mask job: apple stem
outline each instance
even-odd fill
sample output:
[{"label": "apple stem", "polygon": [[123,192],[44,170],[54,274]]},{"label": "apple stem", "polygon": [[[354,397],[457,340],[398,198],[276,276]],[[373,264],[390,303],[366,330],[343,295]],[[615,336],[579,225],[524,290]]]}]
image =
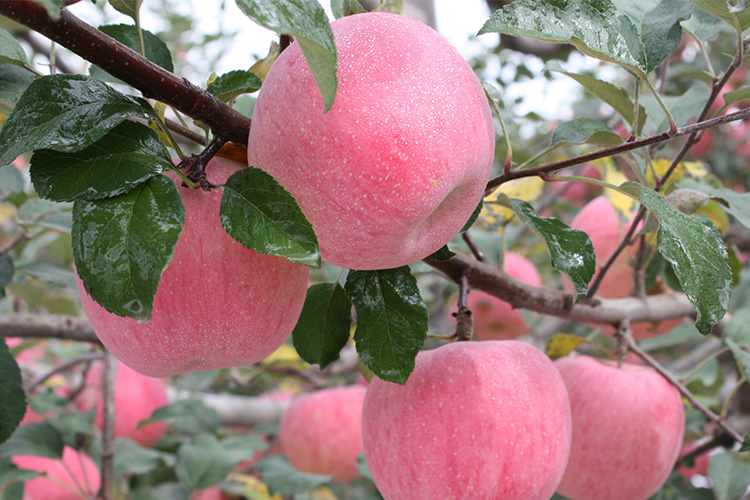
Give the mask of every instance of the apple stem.
[{"label": "apple stem", "polygon": [[206,176],[205,169],[211,159],[218,153],[221,148],[228,140],[220,135],[215,135],[203,151],[197,155],[192,155],[179,163],[176,169],[185,170],[187,177],[201,187],[205,191],[210,191],[214,186],[207,180]]}]

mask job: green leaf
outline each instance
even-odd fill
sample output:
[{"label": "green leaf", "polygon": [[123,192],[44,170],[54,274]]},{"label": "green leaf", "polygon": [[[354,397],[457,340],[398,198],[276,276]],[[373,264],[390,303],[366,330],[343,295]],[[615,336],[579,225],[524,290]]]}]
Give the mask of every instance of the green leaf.
[{"label": "green leaf", "polygon": [[174,182],[165,176],[158,176],[120,196],[92,201],[76,201],[73,211],[72,245],[77,270],[87,292],[100,304],[110,312],[140,320],[150,320],[154,297],[163,271],[169,262],[182,230],[185,216],[184,207]]},{"label": "green leaf", "polygon": [[151,472],[162,464],[173,466],[175,461],[173,455],[150,448],[145,448],[139,445],[130,439],[118,439],[115,445],[117,451],[114,456],[114,477],[119,477],[125,475],[142,475]]},{"label": "green leaf", "polygon": [[359,14],[367,12],[361,5],[358,0],[331,0],[331,10],[335,18],[337,19],[354,14]]},{"label": "green leaf", "polygon": [[37,79],[30,84],[0,131],[0,165],[8,164],[24,152],[40,149],[53,149],[57,151],[73,152],[87,147],[102,138],[111,129],[129,117],[154,117],[154,110],[142,99],[125,96],[95,79],[81,75],[52,75]]},{"label": "green leaf", "polygon": [[4,288],[9,285],[12,281],[15,270],[13,261],[10,255],[0,255],[0,297],[4,296]]},{"label": "green leaf", "polygon": [[322,369],[339,358],[339,353],[349,339],[352,319],[351,314],[351,303],[344,290],[338,283],[319,283],[308,288],[305,302],[299,319],[292,333],[293,344],[301,358],[310,364],[319,364]]},{"label": "green leaf", "polygon": [[35,79],[34,74],[26,69],[14,65],[9,63],[0,61],[0,100],[5,101],[11,105],[11,109],[15,106],[26,89]]},{"label": "green leaf", "polygon": [[[26,396],[23,388],[20,370],[15,359],[11,354],[4,339],[0,343],[0,444],[8,440],[23,418],[26,411]],[[1,256],[0,261],[0,290],[6,286],[2,284],[3,262],[7,256]]]},{"label": "green leaf", "polygon": [[[579,83],[587,90],[610,106],[628,123],[632,126],[635,120],[634,111],[634,105],[626,91],[618,86],[612,84],[598,79],[592,76],[573,73],[563,70],[556,61],[551,61],[547,64],[546,69],[560,73],[570,77]],[[641,131],[646,119],[647,115],[645,110],[642,105],[639,105],[638,118],[638,130]]]},{"label": "green leaf", "polygon": [[414,368],[416,356],[424,344],[428,327],[428,312],[423,302],[415,279],[408,266],[393,269],[369,271],[350,271],[346,281],[345,288],[355,308],[357,319],[357,324],[354,338],[360,359],[381,379],[401,384],[405,383]]},{"label": "green leaf", "polygon": [[745,85],[735,90],[730,92],[726,92],[723,96],[725,103],[724,107],[728,107],[735,103],[745,100],[750,99],[750,85]]},{"label": "green leaf", "polygon": [[501,194],[497,197],[499,203],[515,211],[520,220],[541,237],[545,240],[551,259],[553,267],[557,270],[566,274],[569,278],[574,287],[577,301],[585,297],[588,290],[588,285],[596,271],[596,260],[593,245],[586,233],[569,227],[557,219],[540,217],[529,203],[519,199],[509,199],[506,194]]},{"label": "green leaf", "polygon": [[34,423],[27,424],[17,429],[9,439],[0,448],[0,457],[10,457],[14,455],[30,455],[58,459],[62,457],[64,444],[63,437],[57,429],[48,423]]},{"label": "green leaf", "polygon": [[298,205],[294,197],[267,173],[257,168],[249,167],[233,173],[226,182],[221,202],[220,216],[221,222],[228,234],[245,246],[263,254],[281,256],[299,264],[319,267],[321,262],[320,251],[314,230]]},{"label": "green leaf", "polygon": [[25,181],[23,175],[15,165],[7,165],[0,168],[0,199],[2,199],[13,193],[23,192],[25,187]]},{"label": "green leaf", "polygon": [[519,0],[496,10],[480,31],[479,35],[490,32],[521,36],[527,36],[556,43],[570,43],[586,55],[624,66],[643,78],[666,58],[679,43],[681,32],[679,19],[689,17],[691,10],[684,0],[662,0],[641,21],[619,11],[611,0],[571,0],[564,2],[557,0]]},{"label": "green leaf", "polygon": [[162,172],[164,168],[173,165],[165,146],[160,140],[158,134],[146,126],[135,122],[125,121],[114,128],[105,136],[90,146],[76,153],[65,153],[47,149],[35,151],[31,159],[30,175],[35,189],[40,197],[54,201],[94,200],[123,194]]},{"label": "green leaf", "polygon": [[30,276],[36,279],[43,280],[72,290],[76,290],[77,286],[74,273],[67,269],[57,266],[37,261],[28,261],[16,266],[16,270],[20,273]]},{"label": "green leaf", "polygon": [[[732,276],[725,245],[717,228],[710,220],[703,216],[686,215],[673,206],[661,195],[648,187],[641,187],[641,201],[646,208],[656,214],[660,222],[657,238],[658,248],[663,257],[671,264],[683,290],[699,314],[695,325],[701,333],[708,334],[713,326],[725,315],[729,303]],[[636,184],[629,181],[629,185]]]},{"label": "green leaf", "polygon": [[748,433],[744,438],[742,446],[739,451],[742,452],[749,452],[750,450],[750,433]]},{"label": "green leaf", "polygon": [[[149,60],[170,72],[174,72],[174,68],[171,54],[166,44],[155,34],[147,30],[141,29],[143,38],[144,45],[145,57]],[[99,26],[99,30],[139,53],[141,52],[140,43],[136,25],[118,24],[116,25],[107,25]],[[103,80],[112,81],[120,81],[102,69],[97,67],[91,67],[91,75]]]},{"label": "green leaf", "polygon": [[459,233],[463,233],[467,231],[471,228],[478,218],[484,206],[484,200],[482,199],[477,206],[474,211],[469,218],[469,219]]},{"label": "green leaf", "polygon": [[705,184],[694,182],[680,182],[680,186],[700,191],[707,194],[713,198],[725,202],[718,205],[734,217],[737,221],[748,229],[750,229],[750,193],[739,193],[727,188],[714,188]]},{"label": "green leaf", "polygon": [[320,91],[326,112],[332,107],[338,86],[337,77],[337,55],[332,32],[326,13],[319,3],[302,0],[236,0],[238,7],[253,21],[266,28],[277,32],[295,37],[306,60]]},{"label": "green leaf", "polygon": [[333,476],[304,473],[297,470],[282,456],[278,455],[270,455],[258,462],[256,466],[263,480],[269,488],[272,493],[283,495],[291,495],[308,491],[324,484],[331,482]]},{"label": "green leaf", "polygon": [[730,2],[726,0],[689,0],[696,6],[712,15],[725,21],[731,25],[740,33],[750,26],[750,10],[745,1],[740,2],[734,7],[730,6]]},{"label": "green leaf", "polygon": [[136,19],[138,15],[143,0],[109,0],[109,4],[117,11],[130,17]]},{"label": "green leaf", "polygon": [[207,86],[207,91],[225,102],[235,99],[240,95],[255,92],[261,88],[262,80],[253,72],[242,70],[234,70],[219,76]]},{"label": "green leaf", "polygon": [[737,362],[742,368],[742,370],[746,376],[750,373],[750,352],[746,351],[731,339],[729,338],[725,338],[724,341],[727,346],[731,351],[734,357]]},{"label": "green leaf", "polygon": [[731,319],[724,329],[724,337],[736,342],[738,346],[743,347],[750,348],[750,329],[746,326],[750,324],[750,308],[743,308],[734,312]]},{"label": "green leaf", "polygon": [[712,484],[712,488],[717,500],[736,500],[743,496],[750,482],[750,466],[741,461],[729,453],[723,453],[710,456],[709,470],[709,474]]},{"label": "green leaf", "polygon": [[23,67],[28,63],[27,55],[21,46],[13,36],[7,31],[3,29],[0,29],[0,61],[6,62]]},{"label": "green leaf", "polygon": [[33,0],[42,5],[46,10],[48,14],[54,21],[58,21],[60,19],[62,10],[64,5],[64,0]]},{"label": "green leaf", "polygon": [[[670,110],[678,126],[687,125],[692,119],[697,117],[703,105],[708,99],[710,92],[708,88],[705,84],[698,82],[694,82],[688,90],[677,96],[663,96],[662,99]],[[650,118],[655,118],[649,122],[649,126],[653,126],[657,130],[665,130],[668,126],[667,118],[663,118],[663,113],[660,106],[652,95],[645,95],[641,101],[646,108]],[[661,123],[656,123],[657,118],[661,120]],[[695,104],[700,102],[700,106]]]},{"label": "green leaf", "polygon": [[723,26],[722,20],[710,14],[704,10],[699,8],[693,10],[693,14],[689,19],[682,22],[683,29],[692,34],[699,39],[705,41],[720,32]]},{"label": "green leaf", "polygon": [[451,251],[447,244],[440,249],[427,257],[427,259],[438,261],[447,261],[453,258],[456,254],[455,252]]},{"label": "green leaf", "polygon": [[196,436],[193,442],[184,444],[178,449],[175,470],[178,478],[188,491],[206,488],[217,484],[227,476],[240,461],[252,459],[257,450],[253,448],[226,447],[223,441],[219,441],[214,435],[203,433]]},{"label": "green leaf", "polygon": [[622,143],[622,138],[611,130],[606,124],[598,120],[587,118],[579,118],[561,123],[555,130],[548,148],[550,150],[566,143],[574,145],[591,144],[603,147],[609,147]]},{"label": "green leaf", "polygon": [[155,410],[150,418],[141,422],[139,428],[157,421],[163,421],[181,432],[194,435],[203,432],[215,432],[218,427],[219,423],[218,415],[215,410],[206,406],[201,400],[195,399],[182,399],[174,402],[167,406],[162,407]]}]

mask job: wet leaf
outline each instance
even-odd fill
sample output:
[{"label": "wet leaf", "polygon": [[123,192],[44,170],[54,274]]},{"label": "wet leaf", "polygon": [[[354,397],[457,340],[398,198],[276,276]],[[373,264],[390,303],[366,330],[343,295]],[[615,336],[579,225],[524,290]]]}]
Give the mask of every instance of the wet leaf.
[{"label": "wet leaf", "polygon": [[[172,56],[166,44],[155,34],[145,29],[141,29],[144,47],[144,55],[147,59],[170,72],[174,72]],[[138,53],[142,53],[136,25],[122,24],[108,25],[99,26],[98,29]],[[91,75],[101,80],[113,82],[120,82],[120,80],[97,66],[92,66],[90,72]]]}]

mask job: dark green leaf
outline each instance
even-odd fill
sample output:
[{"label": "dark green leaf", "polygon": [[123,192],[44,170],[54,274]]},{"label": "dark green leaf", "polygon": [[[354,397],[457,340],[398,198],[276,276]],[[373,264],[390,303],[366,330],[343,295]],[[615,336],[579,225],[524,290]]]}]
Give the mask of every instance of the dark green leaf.
[{"label": "dark green leaf", "polygon": [[[167,46],[158,36],[147,30],[141,29],[142,33],[144,45],[145,57],[156,64],[170,72],[174,71],[173,63],[171,54]],[[109,25],[99,26],[99,30],[139,53],[141,52],[140,43],[138,35],[137,27],[133,25],[119,24],[115,25]],[[92,67],[91,75],[101,79],[105,79],[111,81],[118,81],[102,69]]]},{"label": "dark green leaf", "polygon": [[[633,103],[625,90],[608,82],[602,81],[592,76],[573,73],[564,70],[555,62],[551,62],[547,64],[547,69],[558,72],[570,77],[579,83],[587,90],[610,106],[628,123],[632,126],[635,120]],[[639,105],[638,116],[638,130],[641,130],[645,122],[647,115],[643,106]]]},{"label": "dark green leaf", "polygon": [[305,302],[299,319],[292,333],[293,344],[301,358],[310,364],[319,364],[322,369],[329,364],[339,358],[339,353],[349,339],[352,319],[351,314],[351,303],[344,290],[338,283],[319,283],[308,288]]},{"label": "dark green leaf", "polygon": [[182,399],[174,402],[167,406],[159,408],[154,411],[150,419],[142,421],[139,425],[139,428],[156,421],[163,421],[180,431],[189,434],[197,434],[203,432],[215,432],[219,424],[218,415],[215,410],[206,406],[202,401],[195,399]]},{"label": "dark green leaf", "polygon": [[65,153],[47,149],[35,151],[31,159],[30,175],[35,188],[40,197],[54,201],[92,200],[115,196],[125,193],[162,172],[164,168],[173,165],[165,146],[160,140],[158,134],[146,126],[135,122],[125,121],[114,128],[105,136],[90,146],[76,153]]},{"label": "dark green leaf", "polygon": [[174,456],[151,448],[144,448],[133,441],[129,439],[121,439],[116,442],[116,452],[114,456],[114,476],[119,477],[125,475],[140,475],[149,473],[158,467],[163,463],[170,466],[174,466]]},{"label": "dark green leaf", "polygon": [[257,450],[251,447],[246,448],[238,447],[227,447],[224,442],[219,440],[211,434],[204,433],[196,436],[193,442],[184,444],[178,450],[175,471],[180,482],[190,491],[206,488],[215,485],[224,479],[233,469],[238,462],[252,459]]},{"label": "dark green leaf", "polygon": [[297,471],[285,458],[279,455],[270,455],[261,460],[256,466],[262,478],[273,494],[288,495],[308,491],[324,484],[328,483],[332,480],[332,476],[305,473]]},{"label": "dark green leaf", "polygon": [[242,94],[255,92],[261,88],[262,82],[258,75],[249,71],[239,70],[235,70],[221,75],[208,85],[207,90],[224,102],[230,101]]},{"label": "dark green leaf", "polygon": [[703,216],[693,216],[684,214],[671,205],[662,195],[647,187],[642,187],[640,200],[646,208],[656,214],[660,222],[657,239],[659,251],[671,265],[686,295],[696,309],[698,315],[696,326],[701,333],[708,334],[712,328],[725,314],[729,303],[732,277],[725,245],[717,228],[710,220]]},{"label": "dark green leaf", "polygon": [[467,231],[471,228],[478,218],[484,206],[484,200],[482,199],[479,203],[470,217],[460,232],[463,233]]},{"label": "dark green leaf", "polygon": [[52,75],[37,79],[30,84],[0,131],[0,165],[9,164],[20,154],[31,150],[46,149],[69,152],[81,150],[99,140],[110,130],[128,117],[154,117],[154,110],[142,99],[125,96],[95,79],[81,75]]},{"label": "dark green leaf", "polygon": [[3,29],[0,29],[0,61],[9,63],[24,67],[28,61],[27,55],[21,46],[9,32]]},{"label": "dark green leaf", "polygon": [[393,269],[369,271],[350,271],[346,281],[345,288],[355,308],[357,319],[357,325],[354,339],[360,359],[379,377],[384,380],[404,384],[413,370],[416,356],[424,344],[428,327],[428,312],[423,302],[415,279],[408,266]]},{"label": "dark green leaf", "polygon": [[541,237],[545,240],[551,259],[553,267],[557,270],[566,274],[570,279],[574,287],[576,295],[576,301],[585,297],[588,290],[588,285],[596,271],[596,260],[593,245],[586,233],[569,227],[557,219],[541,217],[534,210],[530,204],[522,200],[508,198],[505,194],[501,194],[497,197],[499,203],[515,211],[520,220]]},{"label": "dark green leaf", "polygon": [[439,261],[447,261],[454,257],[456,254],[455,252],[451,251],[447,244],[443,246],[443,247],[426,258],[429,259]]},{"label": "dark green leaf", "polygon": [[25,181],[23,175],[17,167],[13,164],[0,167],[0,199],[4,198],[10,194],[24,191],[25,185]]},{"label": "dark green leaf", "polygon": [[[7,441],[23,418],[26,411],[26,398],[22,383],[21,373],[15,359],[10,353],[4,338],[0,343],[0,444]],[[2,280],[4,259],[9,256],[2,256],[0,260],[0,292],[4,287]]]},{"label": "dark green leaf", "polygon": [[727,22],[740,32],[744,31],[746,28],[750,27],[750,9],[744,0],[737,5],[740,8],[730,7],[730,2],[726,0],[690,0],[694,5],[716,17],[721,19]]},{"label": "dark green leaf", "polygon": [[748,433],[745,437],[742,446],[739,451],[742,452],[750,452],[750,433]]},{"label": "dark green leaf", "polygon": [[95,300],[109,311],[119,315],[141,320],[150,319],[154,296],[162,273],[171,259],[174,248],[181,233],[185,216],[184,207],[174,182],[165,176],[158,176],[120,196],[100,200],[75,202],[73,213],[72,245],[77,270],[87,292]]},{"label": "dark green leaf", "polygon": [[358,0],[331,0],[331,9],[336,19],[338,19],[350,15],[363,13],[367,12],[361,5]]},{"label": "dark green leaf", "polygon": [[750,466],[741,461],[730,453],[723,453],[710,456],[709,470],[709,474],[712,484],[712,488],[717,500],[736,500],[743,496],[750,482]]},{"label": "dark green leaf", "polygon": [[267,173],[257,168],[249,167],[233,173],[226,183],[222,197],[220,214],[221,222],[228,234],[245,246],[263,254],[281,256],[299,264],[320,267],[320,250],[313,228],[299,207],[294,197]]},{"label": "dark green leaf", "polygon": [[329,110],[333,104],[338,86],[336,73],[337,67],[336,48],[327,15],[319,3],[302,0],[236,0],[237,5],[252,20],[264,27],[282,34],[294,36],[302,51],[321,93],[325,111]]},{"label": "dark green leaf", "polygon": [[0,297],[4,295],[4,288],[9,285],[12,281],[15,270],[13,261],[10,255],[0,255]]},{"label": "dark green leaf", "polygon": [[[19,100],[21,96],[28,86],[33,82],[35,78],[33,73],[27,70],[9,63],[0,61],[0,101],[6,101],[6,106],[10,106],[5,115],[9,113]],[[2,112],[2,107],[0,107],[0,112]]]},{"label": "dark green leaf", "polygon": [[34,423],[24,425],[16,430],[10,439],[0,446],[0,457],[10,457],[14,455],[31,455],[59,459],[62,457],[64,442],[61,434],[56,428],[47,423]]},{"label": "dark green leaf", "polygon": [[598,120],[587,118],[579,118],[564,122],[557,126],[554,132],[548,149],[552,149],[565,143],[574,145],[591,144],[603,147],[610,147],[621,143],[622,139],[619,135],[615,133],[604,123]]},{"label": "dark green leaf", "polygon": [[679,45],[682,37],[682,30],[680,22],[691,17],[693,9],[688,0],[661,0],[649,11],[644,13],[643,18],[637,18],[637,23],[643,48],[643,57],[646,62],[647,73],[653,70],[668,58]]},{"label": "dark green leaf", "polygon": [[138,18],[138,13],[142,4],[143,0],[109,0],[110,5],[116,10],[134,19]]}]

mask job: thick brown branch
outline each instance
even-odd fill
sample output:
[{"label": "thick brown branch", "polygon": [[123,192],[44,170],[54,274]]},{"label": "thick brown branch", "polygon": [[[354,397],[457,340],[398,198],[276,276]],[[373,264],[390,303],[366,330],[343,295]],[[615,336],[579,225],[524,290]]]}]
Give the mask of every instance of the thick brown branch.
[{"label": "thick brown branch", "polygon": [[0,315],[0,336],[7,337],[36,338],[53,338],[98,343],[99,341],[88,322],[84,319],[71,316],[57,315],[13,314]]},{"label": "thick brown branch", "polygon": [[28,27],[104,69],[111,74],[142,92],[146,97],[158,100],[176,108],[192,118],[207,124],[215,133],[226,137],[229,141],[246,144],[250,125],[250,120],[204,90],[153,63],[134,51],[64,10],[58,22],[50,18],[41,4],[32,0],[2,0],[0,4],[0,14]]}]

